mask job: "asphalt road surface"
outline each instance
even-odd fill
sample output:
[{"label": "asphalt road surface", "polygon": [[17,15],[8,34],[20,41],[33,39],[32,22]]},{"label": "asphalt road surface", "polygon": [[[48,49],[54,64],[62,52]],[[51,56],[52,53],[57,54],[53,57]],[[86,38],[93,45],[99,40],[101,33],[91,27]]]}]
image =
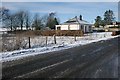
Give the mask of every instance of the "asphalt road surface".
[{"label": "asphalt road surface", "polygon": [[7,79],[26,78],[118,78],[119,73],[118,72],[118,56],[120,47],[118,47],[119,42],[118,42],[120,39],[120,37],[105,41],[101,41],[82,46],[72,48],[59,51],[52,52],[44,54],[33,56],[14,61],[8,62],[3,63],[2,76],[3,79]]}]

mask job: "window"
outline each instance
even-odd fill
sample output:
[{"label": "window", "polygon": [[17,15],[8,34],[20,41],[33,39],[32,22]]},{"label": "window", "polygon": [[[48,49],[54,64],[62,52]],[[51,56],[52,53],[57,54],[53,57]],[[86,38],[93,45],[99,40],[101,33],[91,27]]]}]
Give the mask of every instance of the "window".
[{"label": "window", "polygon": [[61,29],[60,25],[58,28],[57,26],[57,30],[61,30]]}]

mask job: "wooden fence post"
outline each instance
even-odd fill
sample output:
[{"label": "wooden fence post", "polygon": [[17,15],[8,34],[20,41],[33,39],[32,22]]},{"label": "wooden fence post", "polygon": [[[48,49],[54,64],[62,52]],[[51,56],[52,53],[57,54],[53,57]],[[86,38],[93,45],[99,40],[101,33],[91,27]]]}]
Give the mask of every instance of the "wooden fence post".
[{"label": "wooden fence post", "polygon": [[48,37],[46,35],[46,47],[47,45],[47,41]]},{"label": "wooden fence post", "polygon": [[29,44],[29,48],[31,48],[30,39],[30,37],[28,37]]},{"label": "wooden fence post", "polygon": [[57,44],[56,39],[56,35],[54,35],[54,43]]},{"label": "wooden fence post", "polygon": [[76,42],[76,35],[74,35],[74,39]]},{"label": "wooden fence post", "polygon": [[104,34],[104,37],[106,37],[106,34]]},{"label": "wooden fence post", "polygon": [[4,44],[3,40],[4,42],[3,38],[3,34],[1,35],[2,41],[2,42],[1,46],[2,44],[1,51],[3,51],[3,46],[4,48],[3,44]]}]

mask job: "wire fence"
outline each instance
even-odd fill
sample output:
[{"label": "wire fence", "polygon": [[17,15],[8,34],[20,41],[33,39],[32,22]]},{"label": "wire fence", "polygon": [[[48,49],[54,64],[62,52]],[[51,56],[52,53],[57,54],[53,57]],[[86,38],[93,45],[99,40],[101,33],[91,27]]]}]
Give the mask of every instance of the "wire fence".
[{"label": "wire fence", "polygon": [[78,41],[81,42],[79,41],[83,42],[97,39],[102,38],[108,37],[112,35],[108,33],[101,33],[103,34],[95,33],[88,33],[90,34],[86,34],[82,37],[74,36],[55,36],[57,35],[49,36],[39,36],[41,35],[37,36],[38,35],[34,36],[36,35],[32,36],[20,35],[16,34],[18,35],[14,34],[1,34],[0,37],[0,52],[10,51],[24,49],[30,48],[45,47],[49,47],[55,45],[62,45],[67,44],[65,45],[70,44],[72,44]]},{"label": "wire fence", "polygon": [[2,34],[0,41],[0,42],[2,46],[1,51],[10,51],[17,50],[23,48],[25,48],[27,43],[26,38],[24,37],[13,35],[6,34]]},{"label": "wire fence", "polygon": [[9,51],[17,50],[21,49],[25,49],[29,48],[40,47],[49,46],[55,44],[56,44],[56,35],[55,37],[53,36],[48,36],[50,37],[46,36],[29,36],[17,35],[13,34],[15,35],[7,34],[1,34],[0,39],[0,52]]}]

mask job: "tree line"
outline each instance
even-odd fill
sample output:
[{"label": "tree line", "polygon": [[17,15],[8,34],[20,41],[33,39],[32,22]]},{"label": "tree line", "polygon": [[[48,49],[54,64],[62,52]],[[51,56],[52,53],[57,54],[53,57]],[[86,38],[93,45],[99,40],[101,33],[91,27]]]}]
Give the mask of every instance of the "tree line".
[{"label": "tree line", "polygon": [[103,20],[101,16],[97,16],[95,20],[94,26],[97,27],[103,26],[104,27],[106,25],[110,25],[113,21],[114,23],[115,19],[114,14],[112,10],[106,10],[103,16],[104,16]]},{"label": "tree line", "polygon": [[1,7],[0,10],[1,15],[0,18],[0,22],[2,22],[3,26],[8,28],[12,31],[16,30],[20,29],[18,30],[23,30],[25,28],[27,30],[37,30],[46,29],[46,27],[50,29],[55,29],[55,25],[58,25],[60,22],[58,17],[57,19],[56,13],[53,12],[45,15],[43,16],[41,16],[37,13],[33,14],[35,15],[33,17],[30,12],[24,10],[20,10],[15,12],[14,13],[10,11],[11,10],[4,7]]},{"label": "tree line", "polygon": [[[56,13],[52,12],[46,15],[42,16],[41,16],[37,13],[34,14],[34,16],[31,16],[31,13],[27,11],[23,10],[15,11],[17,12],[13,13],[10,11],[11,10],[4,7],[1,7],[0,10],[1,15],[0,18],[0,22],[2,22],[4,26],[5,27],[9,28],[12,31],[19,29],[20,30],[24,30],[22,29],[26,28],[26,30],[31,30],[29,29],[35,30],[48,29],[46,28],[51,29],[55,29],[55,25],[58,25],[60,22],[59,18],[56,15]],[[97,27],[108,25],[115,21],[115,19],[114,14],[112,10],[106,10],[103,16],[104,17],[103,20],[101,16],[97,16],[95,20],[94,26]]]}]

